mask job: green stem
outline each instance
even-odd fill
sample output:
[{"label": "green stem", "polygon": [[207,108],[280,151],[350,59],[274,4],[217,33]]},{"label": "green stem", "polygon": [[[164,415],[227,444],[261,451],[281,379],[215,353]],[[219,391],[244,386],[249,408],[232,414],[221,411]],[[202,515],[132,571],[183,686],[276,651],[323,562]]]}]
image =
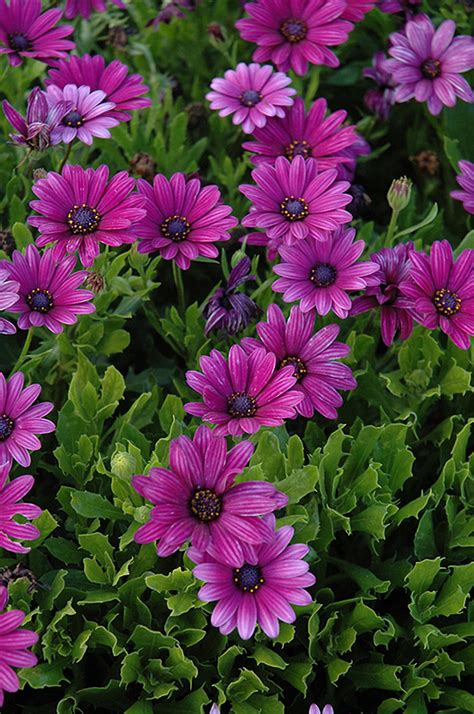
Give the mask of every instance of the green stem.
[{"label": "green stem", "polygon": [[12,374],[18,371],[23,362],[24,362],[29,350],[32,341],[34,328],[30,328],[27,333],[27,335],[21,352],[12,370]]},{"label": "green stem", "polygon": [[186,306],[185,301],[184,288],[182,276],[182,272],[177,265],[175,261],[173,261],[173,276],[177,291],[178,299],[178,307],[181,314],[183,317],[185,314]]},{"label": "green stem", "polygon": [[67,146],[67,147],[62,160],[60,164],[58,169],[58,173],[61,173],[70,155],[72,147],[72,142],[70,142]]},{"label": "green stem", "polygon": [[398,218],[400,211],[392,210],[392,214],[389,225],[388,227],[384,245],[387,247],[391,247],[393,239],[394,234],[396,229]]}]

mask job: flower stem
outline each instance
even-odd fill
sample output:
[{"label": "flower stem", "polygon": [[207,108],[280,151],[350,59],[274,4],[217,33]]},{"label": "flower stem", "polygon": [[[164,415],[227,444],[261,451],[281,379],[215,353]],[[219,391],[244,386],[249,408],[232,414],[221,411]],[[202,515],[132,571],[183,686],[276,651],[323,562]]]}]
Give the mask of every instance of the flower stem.
[{"label": "flower stem", "polygon": [[72,147],[72,142],[70,142],[67,146],[62,160],[60,164],[58,169],[58,173],[61,173],[70,155]]},{"label": "flower stem", "polygon": [[181,269],[177,265],[173,260],[173,276],[177,291],[179,312],[184,316],[186,308],[183,282]]},{"label": "flower stem", "polygon": [[392,209],[392,213],[385,240],[384,247],[391,247],[395,231],[397,224],[398,217],[400,212]]},{"label": "flower stem", "polygon": [[34,328],[30,328],[27,333],[25,341],[23,347],[19,356],[10,374],[17,372],[20,367],[24,362],[30,348],[33,336]]}]

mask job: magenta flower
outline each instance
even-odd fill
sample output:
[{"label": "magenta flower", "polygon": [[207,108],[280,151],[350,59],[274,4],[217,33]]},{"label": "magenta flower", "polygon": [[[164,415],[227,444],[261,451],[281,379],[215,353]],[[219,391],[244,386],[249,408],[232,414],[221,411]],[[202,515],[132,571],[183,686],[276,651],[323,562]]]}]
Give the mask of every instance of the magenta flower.
[{"label": "magenta flower", "polygon": [[87,145],[92,145],[93,137],[106,138],[111,138],[109,128],[118,125],[119,121],[111,116],[105,116],[115,105],[111,102],[104,102],[105,94],[99,90],[93,92],[86,86],[77,87],[76,85],[70,84],[61,89],[51,84],[47,89],[47,99],[51,111],[56,111],[57,105],[64,106],[65,102],[71,103],[72,107],[63,117],[51,133],[51,141],[53,145],[61,142],[68,143],[77,138]]},{"label": "magenta flower", "polygon": [[256,329],[260,339],[244,338],[241,342],[242,347],[249,353],[263,346],[269,352],[274,353],[279,368],[293,366],[293,374],[297,381],[294,389],[303,393],[304,399],[296,407],[297,412],[307,418],[311,418],[315,410],[331,420],[337,418],[337,408],[344,402],[336,389],[353,389],[358,385],[349,367],[336,361],[346,356],[351,351],[348,345],[335,341],[339,333],[339,326],[330,324],[313,335],[315,318],[313,312],[304,313],[296,306],[291,309],[290,316],[287,322],[281,310],[277,305],[270,305],[267,312],[267,322],[260,322]]},{"label": "magenta flower", "polygon": [[395,89],[395,101],[404,102],[414,98],[419,102],[426,102],[431,114],[438,115],[444,106],[453,107],[456,102],[456,96],[469,103],[474,102],[474,95],[467,81],[459,75],[474,68],[474,38],[467,36],[454,37],[456,26],[452,20],[444,20],[436,31],[430,19],[425,15],[420,15],[414,20],[407,22],[403,33],[394,33],[390,35],[391,47],[388,51],[392,58],[387,60],[385,66],[399,86]]},{"label": "magenta flower", "polygon": [[224,553],[231,563],[238,565],[243,556],[242,546],[246,544],[259,544],[272,539],[272,529],[259,517],[287,505],[287,497],[270,484],[259,481],[248,481],[234,485],[234,479],[246,466],[253,452],[253,445],[247,441],[242,441],[228,452],[225,438],[217,435],[209,428],[202,426],[195,433],[193,440],[183,436],[170,442],[170,469],[152,468],[149,476],[133,476],[132,484],[137,492],[155,505],[148,522],[139,528],[135,535],[136,543],[146,543],[159,540],[157,551],[159,556],[167,556],[176,551],[185,542],[190,540],[194,547],[204,552],[212,545]]},{"label": "magenta flower", "polygon": [[341,16],[344,19],[354,22],[358,22],[364,19],[365,14],[371,11],[376,6],[376,0],[346,0],[347,6]]},{"label": "magenta flower", "polygon": [[299,76],[307,73],[309,63],[318,65],[324,64],[334,68],[339,66],[339,60],[328,47],[343,44],[346,40],[353,26],[350,22],[341,19],[347,5],[346,0],[292,0],[291,4],[280,0],[256,0],[245,5],[245,9],[250,17],[237,21],[236,25],[243,39],[257,44],[258,48],[253,52],[253,59],[258,62],[271,60],[280,70],[285,72],[292,68]]},{"label": "magenta flower", "polygon": [[376,83],[377,88],[367,90],[364,96],[364,101],[368,109],[375,114],[382,120],[387,120],[390,114],[391,108],[395,102],[395,91],[396,84],[391,75],[387,70],[385,66],[387,59],[384,52],[376,52],[373,57],[372,62],[372,67],[364,68],[362,73],[364,77],[372,79]]},{"label": "magenta flower", "polygon": [[309,708],[308,714],[334,714],[334,710],[332,706],[328,704],[324,706],[322,710],[315,704],[311,704]]},{"label": "magenta flower", "polygon": [[157,27],[162,23],[167,24],[174,18],[184,18],[187,16],[184,11],[191,12],[195,10],[202,0],[170,0],[160,11],[156,17],[147,23],[147,25],[151,25]]},{"label": "magenta flower", "polygon": [[337,169],[331,169],[318,173],[316,159],[305,159],[301,156],[296,156],[292,162],[282,156],[276,159],[275,166],[264,164],[252,171],[252,177],[257,185],[241,185],[240,190],[252,203],[251,209],[242,221],[243,226],[264,228],[269,238],[281,238],[288,246],[311,235],[319,240],[325,240],[326,232],[352,220],[351,214],[343,209],[353,198],[344,191],[349,188],[349,183],[337,180]]},{"label": "magenta flower", "polygon": [[400,284],[409,278],[411,267],[410,255],[413,249],[413,243],[399,244],[393,248],[385,248],[376,253],[371,255],[371,260],[379,266],[379,271],[376,276],[377,283],[368,286],[363,296],[355,298],[349,315],[354,316],[380,307],[382,340],[387,347],[392,344],[397,330],[401,340],[406,340],[411,335],[413,327],[413,308],[412,301],[403,296],[400,292]]},{"label": "magenta flower", "polygon": [[[66,18],[71,19],[80,16],[88,20],[93,11],[100,13],[106,12],[106,0],[67,0],[65,14]],[[111,0],[118,7],[122,9],[126,9],[126,7],[122,0]]]},{"label": "magenta flower", "polygon": [[6,0],[0,0],[0,43],[5,46],[0,48],[0,53],[7,54],[9,65],[18,66],[22,64],[25,57],[30,57],[44,62],[66,56],[67,52],[75,47],[75,43],[65,38],[73,33],[74,29],[71,25],[63,25],[55,28],[63,13],[58,9],[50,9],[43,13],[41,0],[12,0],[7,4]]},{"label": "magenta flower", "polygon": [[135,231],[137,223],[145,217],[145,211],[142,207],[144,202],[142,196],[132,192],[136,181],[125,172],[117,173],[108,184],[109,170],[104,164],[97,169],[66,165],[61,174],[50,172],[47,177],[34,183],[32,190],[39,200],[30,201],[30,207],[42,215],[30,217],[27,222],[39,229],[41,235],[36,241],[37,246],[42,247],[54,241],[53,257],[60,261],[66,254],[78,251],[81,262],[86,267],[91,266],[99,253],[100,243],[115,246],[132,243],[136,240]]},{"label": "magenta flower", "polygon": [[[305,588],[312,586],[316,580],[313,574],[309,572],[309,564],[302,560],[309,550],[308,546],[303,544],[289,545],[295,530],[288,525],[274,531],[272,541],[258,545],[247,545],[243,557],[238,564],[229,561],[222,549],[212,545],[204,557],[193,549],[188,555],[199,564],[192,570],[195,576],[206,583],[199,591],[198,596],[204,602],[218,600],[211,617],[211,623],[225,635],[237,628],[240,637],[245,640],[253,636],[257,623],[268,637],[275,638],[279,632],[279,620],[290,624],[297,618],[291,605],[308,605],[313,600]],[[273,515],[265,517],[266,522],[275,530],[275,519]]]},{"label": "magenta flower", "polygon": [[454,262],[452,248],[447,240],[433,242],[430,256],[412,251],[410,255],[412,267],[408,278],[399,285],[403,294],[414,300],[414,307],[416,311],[416,318],[421,324],[430,329],[440,328],[459,348],[468,350],[470,346],[470,336],[474,335],[474,250],[465,249]]},{"label": "magenta flower", "polygon": [[422,4],[422,0],[377,0],[377,5],[381,11],[389,14],[404,13],[407,18],[415,15]]},{"label": "magenta flower", "polygon": [[26,119],[5,99],[2,104],[4,113],[8,121],[19,134],[9,134],[11,140],[16,144],[27,146],[32,149],[42,151],[50,146],[51,133],[60,123],[64,117],[72,108],[72,102],[59,102],[49,109],[45,92],[36,87],[28,95]]},{"label": "magenta flower", "polygon": [[233,125],[242,124],[242,128],[245,133],[252,133],[256,127],[262,128],[266,125],[268,117],[285,117],[285,108],[293,104],[292,95],[296,94],[296,90],[287,86],[292,82],[286,74],[274,71],[271,65],[264,65],[239,63],[235,70],[227,70],[224,74],[224,78],[217,78],[213,79],[210,86],[212,91],[206,95],[212,109],[219,111],[219,115],[223,117],[233,114]]},{"label": "magenta flower", "polygon": [[276,359],[274,354],[268,353],[263,349],[256,349],[248,356],[239,345],[232,345],[227,361],[220,351],[212,350],[210,355],[199,358],[202,371],[187,371],[186,378],[189,386],[203,396],[203,402],[187,403],[184,408],[187,412],[217,425],[216,434],[239,435],[245,433],[251,434],[256,432],[263,426],[280,426],[285,419],[296,417],[295,407],[303,400],[303,394],[293,388],[296,382],[292,365],[276,371]]},{"label": "magenta flower", "polygon": [[24,475],[7,483],[9,468],[1,465],[0,470],[0,548],[17,553],[24,553],[29,552],[30,548],[24,546],[16,540],[34,540],[40,536],[40,530],[31,524],[23,522],[19,523],[12,518],[18,514],[27,519],[36,519],[43,511],[37,506],[30,503],[18,503],[31,489],[35,483],[32,475]]},{"label": "magenta flower", "polygon": [[[11,279],[8,271],[1,268],[0,265],[0,312],[9,309],[17,302],[18,298],[19,283]],[[7,319],[0,317],[0,334],[14,334],[16,330],[15,326]]]},{"label": "magenta flower", "polygon": [[275,260],[278,255],[279,248],[284,244],[283,238],[272,238],[265,232],[256,232],[245,235],[241,238],[241,242],[245,241],[247,245],[265,246],[267,251],[267,258],[270,263]]},{"label": "magenta flower", "polygon": [[95,307],[90,301],[95,297],[92,291],[78,289],[88,275],[87,271],[72,272],[77,262],[75,257],[70,256],[57,263],[54,257],[52,248],[40,255],[35,245],[28,245],[24,255],[18,251],[14,252],[12,261],[0,261],[0,269],[5,269],[9,274],[11,279],[19,283],[18,301],[11,307],[11,312],[20,314],[17,324],[22,330],[37,326],[44,326],[57,335],[64,330],[64,325],[76,324],[78,315],[95,312]]},{"label": "magenta flower", "polygon": [[0,614],[0,708],[4,703],[4,692],[15,693],[20,687],[20,682],[12,667],[29,668],[37,664],[37,657],[26,649],[38,642],[38,636],[34,631],[19,629],[25,618],[25,613],[19,610],[12,610]]},{"label": "magenta flower", "polygon": [[29,466],[31,462],[29,451],[36,451],[42,446],[36,434],[50,433],[56,429],[53,422],[44,418],[54,407],[50,402],[43,402],[33,406],[41,391],[41,386],[34,383],[23,390],[24,376],[22,372],[16,372],[7,381],[0,371],[0,468],[9,467],[14,460],[24,467]]},{"label": "magenta flower", "polygon": [[79,87],[85,85],[89,87],[91,92],[98,91],[104,92],[106,101],[111,102],[115,105],[106,115],[122,121],[129,121],[131,117],[130,111],[151,106],[151,99],[142,96],[150,90],[143,82],[143,78],[138,74],[128,75],[129,67],[116,59],[106,66],[103,55],[91,56],[87,54],[81,57],[72,56],[65,60],[58,61],[50,71],[45,82],[46,86],[53,85],[62,89],[69,84],[73,84]]},{"label": "magenta flower", "polygon": [[175,173],[169,181],[163,174],[155,176],[153,186],[143,179],[138,180],[138,189],[145,202],[146,214],[137,230],[139,237],[138,251],[143,253],[158,251],[165,260],[174,260],[181,269],[185,270],[190,267],[190,262],[200,256],[215,258],[219,254],[214,242],[229,240],[229,231],[239,223],[231,214],[232,208],[221,203],[221,195],[217,186],[209,186],[202,188],[199,180],[194,178],[187,181],[183,173]]},{"label": "magenta flower", "polygon": [[245,255],[231,271],[225,286],[217,288],[204,307],[203,315],[206,319],[205,334],[207,335],[212,331],[220,331],[228,335],[234,335],[247,327],[260,313],[260,309],[254,301],[244,293],[238,291],[239,286],[248,281],[256,279],[254,275],[249,275],[251,264],[250,259]]},{"label": "magenta flower", "polygon": [[352,304],[348,292],[363,289],[369,284],[373,284],[373,278],[368,277],[379,271],[378,265],[373,262],[357,262],[364,249],[364,241],[360,240],[354,242],[355,229],[340,229],[330,235],[324,242],[308,238],[292,247],[284,246],[279,250],[283,261],[272,268],[280,277],[273,284],[273,289],[277,292],[282,292],[284,301],[289,302],[300,301],[301,311],[306,312],[314,308],[319,315],[325,315],[332,309],[337,316],[343,319],[348,316]]},{"label": "magenta flower", "polygon": [[298,96],[284,118],[275,118],[269,119],[264,129],[254,129],[252,141],[244,143],[243,148],[255,154],[252,158],[253,164],[269,163],[273,164],[278,156],[284,156],[291,161],[297,156],[317,158],[319,171],[337,167],[340,163],[348,160],[341,154],[341,150],[349,146],[357,140],[354,126],[341,127],[347,116],[347,112],[341,110],[327,116],[327,101],[321,98],[316,100],[306,115],[303,100]]},{"label": "magenta flower", "polygon": [[451,192],[450,196],[456,199],[462,201],[464,209],[469,213],[474,214],[474,163],[464,160],[458,162],[461,173],[455,178],[462,190],[458,190]]}]

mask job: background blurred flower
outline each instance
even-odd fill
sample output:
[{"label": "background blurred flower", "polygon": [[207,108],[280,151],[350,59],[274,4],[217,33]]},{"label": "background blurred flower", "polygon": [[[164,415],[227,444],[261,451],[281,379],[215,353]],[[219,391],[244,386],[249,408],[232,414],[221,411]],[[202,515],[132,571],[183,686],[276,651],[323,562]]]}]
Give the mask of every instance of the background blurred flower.
[{"label": "background blurred flower", "polygon": [[459,166],[461,173],[455,178],[462,190],[458,190],[451,192],[451,196],[456,199],[462,201],[465,210],[474,215],[474,163],[465,160],[459,161]]},{"label": "background blurred flower", "polygon": [[395,102],[395,91],[396,83],[393,79],[391,74],[386,70],[385,65],[387,58],[384,52],[379,51],[374,54],[372,61],[372,67],[364,68],[362,73],[364,77],[370,78],[377,84],[377,88],[367,90],[364,96],[364,101],[367,108],[378,116],[382,120],[387,120],[390,114],[391,108]]},{"label": "background blurred flower", "polygon": [[[78,16],[88,19],[93,11],[100,13],[106,12],[106,0],[67,0],[65,14],[66,18],[71,19]],[[122,9],[126,9],[126,6],[122,0],[111,0],[118,7]]]}]

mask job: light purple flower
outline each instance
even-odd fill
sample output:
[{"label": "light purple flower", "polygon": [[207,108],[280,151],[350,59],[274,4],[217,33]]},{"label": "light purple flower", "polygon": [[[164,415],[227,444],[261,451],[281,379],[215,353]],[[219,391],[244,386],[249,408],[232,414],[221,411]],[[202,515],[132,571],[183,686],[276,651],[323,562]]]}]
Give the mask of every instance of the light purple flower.
[{"label": "light purple flower", "polygon": [[346,0],[294,0],[290,3],[282,0],[256,0],[245,5],[245,10],[250,17],[237,21],[236,26],[243,39],[259,45],[253,54],[253,59],[258,62],[271,60],[281,71],[288,71],[291,67],[299,76],[307,73],[309,64],[327,65],[333,68],[339,66],[339,60],[329,47],[345,43],[353,25],[342,18],[347,6]]},{"label": "light purple flower", "polygon": [[37,665],[37,657],[26,649],[38,642],[38,635],[31,630],[19,629],[25,618],[25,612],[18,610],[12,610],[0,614],[0,709],[4,705],[4,692],[15,693],[20,687],[20,682],[13,668],[29,668]]},{"label": "light purple flower", "polygon": [[0,466],[0,548],[16,553],[26,553],[30,551],[30,547],[25,547],[18,541],[25,540],[29,541],[37,539],[40,535],[39,529],[31,524],[14,520],[14,516],[19,515],[28,520],[37,518],[43,511],[35,504],[19,502],[31,489],[35,483],[32,475],[24,475],[16,478],[7,483],[9,470],[8,466]]},{"label": "light purple flower", "polygon": [[59,102],[50,108],[47,101],[46,94],[40,88],[36,87],[28,95],[26,119],[5,99],[2,104],[4,113],[8,121],[18,133],[9,135],[14,143],[27,146],[32,149],[41,151],[47,148],[50,144],[51,133],[60,123],[64,117],[72,108],[72,102]]},{"label": "light purple flower", "polygon": [[285,107],[290,107],[293,103],[292,96],[296,94],[296,90],[288,86],[292,81],[287,75],[281,72],[275,72],[271,65],[264,65],[239,63],[235,70],[227,70],[224,74],[224,78],[217,78],[213,79],[210,86],[212,91],[206,95],[212,109],[219,111],[219,115],[223,117],[233,114],[232,122],[236,125],[241,124],[244,133],[252,133],[256,127],[262,129],[266,124],[269,117],[285,117]]},{"label": "light purple flower", "polygon": [[41,391],[41,386],[35,383],[23,389],[24,381],[24,376],[22,372],[16,372],[7,381],[0,371],[0,468],[11,466],[13,459],[26,468],[31,462],[29,451],[35,451],[41,448],[41,444],[36,434],[50,433],[56,429],[53,422],[44,418],[54,407],[50,402],[43,402],[33,406]]},{"label": "light purple flower", "polygon": [[368,109],[378,116],[382,120],[387,120],[390,114],[391,108],[395,102],[394,92],[396,84],[391,75],[385,66],[387,59],[384,52],[376,52],[373,57],[372,62],[372,67],[364,68],[362,73],[364,77],[372,79],[376,84],[378,88],[367,90],[364,96],[364,101]]},{"label": "light purple flower", "polygon": [[62,90],[68,84],[79,86],[85,85],[89,87],[91,92],[98,91],[104,92],[106,101],[111,102],[116,105],[105,114],[121,121],[129,121],[131,117],[130,111],[145,108],[151,106],[151,99],[142,96],[150,90],[143,82],[141,74],[129,74],[129,67],[117,59],[106,65],[103,55],[92,56],[88,54],[81,57],[73,56],[55,63],[55,67],[51,69],[45,82],[46,86],[54,85]]},{"label": "light purple flower", "polygon": [[474,163],[464,160],[458,162],[461,173],[455,178],[462,190],[458,190],[451,192],[450,196],[456,199],[462,201],[465,210],[474,215]]},{"label": "light purple flower", "polygon": [[286,419],[296,417],[295,407],[303,400],[303,394],[293,388],[297,379],[293,376],[294,368],[290,366],[277,370],[275,356],[263,349],[256,349],[248,356],[239,345],[233,345],[230,349],[227,361],[220,351],[212,350],[210,356],[204,356],[199,359],[202,373],[197,371],[187,371],[186,378],[188,385],[203,397],[203,401],[185,404],[185,411],[217,425],[216,433],[238,435],[245,433],[251,434],[256,432],[263,426],[280,426]]},{"label": "light purple flower", "polygon": [[245,255],[230,272],[225,288],[220,286],[213,294],[204,307],[203,315],[206,319],[205,334],[207,335],[212,331],[220,331],[228,335],[234,335],[247,327],[258,315],[261,311],[255,302],[245,294],[237,291],[242,284],[248,281],[256,279],[254,275],[249,275],[251,260]]},{"label": "light purple flower", "polygon": [[467,36],[454,37],[456,26],[452,20],[444,20],[436,31],[430,19],[425,15],[421,15],[405,24],[404,31],[390,35],[391,46],[389,53],[392,59],[386,61],[385,66],[398,85],[395,91],[395,101],[404,102],[414,98],[419,102],[427,102],[428,110],[434,115],[438,115],[444,106],[453,107],[456,103],[456,97],[470,103],[474,101],[474,95],[468,83],[460,74],[474,68],[474,38]]},{"label": "light purple flower", "polygon": [[78,289],[88,275],[87,271],[73,272],[77,261],[73,255],[65,258],[59,263],[55,260],[52,249],[46,250],[41,256],[35,246],[28,245],[24,255],[18,251],[13,252],[12,262],[5,260],[0,262],[0,270],[5,269],[9,274],[11,279],[19,283],[19,293],[17,302],[11,307],[11,312],[19,313],[18,326],[22,329],[45,325],[51,332],[57,334],[63,331],[65,325],[75,324],[79,314],[89,314],[95,311],[95,307],[91,302],[95,295],[92,291]]},{"label": "light purple flower", "polygon": [[[9,272],[0,267],[0,312],[10,309],[18,300],[19,283],[11,279]],[[14,334],[16,330],[15,326],[7,319],[0,317],[0,334]]]},{"label": "light purple flower", "polygon": [[143,197],[133,192],[136,181],[125,172],[117,173],[108,183],[109,169],[104,164],[97,169],[66,165],[60,175],[50,171],[47,177],[34,183],[32,190],[39,200],[30,201],[30,207],[42,215],[30,217],[27,222],[39,229],[40,235],[35,244],[40,247],[55,242],[53,257],[59,261],[68,253],[79,252],[80,260],[85,267],[91,266],[99,252],[100,243],[115,246],[133,243],[136,239],[135,230],[136,224],[144,218]]},{"label": "light purple flower", "polygon": [[470,336],[474,335],[474,250],[466,249],[454,260],[451,246],[447,240],[433,242],[429,258],[425,253],[410,252],[411,268],[409,278],[399,285],[402,293],[413,300],[417,319],[421,324],[430,329],[440,328],[459,348],[468,350],[470,346]]},{"label": "light purple flower", "polygon": [[335,325],[327,325],[313,335],[315,316],[313,312],[304,313],[296,306],[291,309],[290,316],[287,322],[281,310],[277,305],[270,305],[267,312],[267,322],[260,322],[257,326],[258,340],[253,338],[244,338],[241,342],[242,347],[249,353],[263,346],[267,351],[274,354],[279,368],[292,366],[297,383],[293,389],[303,392],[304,398],[296,407],[297,412],[307,418],[311,418],[315,410],[331,420],[337,418],[337,408],[341,406],[343,401],[337,390],[353,389],[358,385],[349,367],[336,361],[346,356],[350,351],[349,345],[335,341],[339,333],[339,327]]},{"label": "light purple flower", "polygon": [[[106,0],[66,0],[66,9],[65,14],[66,18],[71,19],[80,16],[87,20],[93,11],[100,13],[106,12]],[[118,7],[122,9],[126,9],[126,6],[122,0],[111,0]]]},{"label": "light purple flower", "polygon": [[398,330],[400,340],[406,340],[411,335],[413,327],[413,305],[411,301],[400,293],[400,283],[408,279],[411,268],[410,255],[413,249],[413,243],[399,244],[393,248],[383,248],[377,253],[371,255],[371,260],[380,266],[379,272],[373,277],[377,279],[377,284],[368,286],[363,296],[354,299],[350,313],[353,316],[366,312],[372,309],[380,308],[381,324],[381,336],[386,347],[392,344]]},{"label": "light purple flower", "polygon": [[383,12],[391,14],[398,13],[404,13],[407,18],[412,17],[417,13],[422,4],[422,0],[377,0],[377,7]]},{"label": "light purple flower", "polygon": [[116,106],[111,102],[104,101],[105,93],[99,90],[91,92],[89,87],[85,86],[78,87],[72,84],[68,84],[62,89],[54,85],[49,86],[46,93],[49,106],[51,111],[55,110],[56,104],[63,106],[66,101],[73,106],[63,117],[61,121],[51,133],[51,144],[57,144],[61,142],[68,143],[77,138],[87,145],[91,145],[94,137],[105,138],[111,138],[109,128],[118,125],[119,121],[111,116],[104,116]]},{"label": "light purple flower", "polygon": [[154,504],[149,521],[138,529],[134,539],[138,544],[159,541],[157,548],[158,555],[165,557],[175,552],[188,540],[193,546],[204,552],[213,545],[224,553],[229,562],[238,565],[242,558],[245,544],[255,545],[272,540],[272,530],[260,517],[286,505],[288,499],[271,484],[261,481],[250,481],[234,484],[235,477],[244,469],[253,453],[253,445],[247,441],[241,441],[228,452],[225,437],[217,435],[210,429],[202,425],[195,433],[193,440],[183,436],[172,441],[170,447],[170,469],[152,468],[148,476],[137,475],[132,478],[132,485],[139,494]]},{"label": "light purple flower", "polygon": [[369,277],[378,272],[379,266],[372,261],[364,262],[357,262],[364,249],[364,241],[360,240],[354,242],[355,230],[340,228],[325,241],[316,241],[310,238],[300,241],[294,246],[284,246],[280,248],[282,262],[272,268],[280,277],[273,284],[273,289],[277,292],[282,292],[285,302],[299,301],[301,310],[306,312],[314,308],[319,315],[326,315],[331,309],[339,317],[343,319],[348,316],[352,304],[348,292],[356,290],[361,290],[375,281]]},{"label": "light purple flower", "polygon": [[[289,544],[295,532],[289,525],[275,531],[271,542],[255,546],[248,544],[239,563],[230,562],[219,547],[212,545],[204,556],[193,548],[189,551],[190,558],[199,564],[192,570],[196,577],[205,582],[198,594],[199,599],[205,602],[218,600],[211,617],[211,622],[224,636],[236,629],[242,639],[246,640],[253,636],[257,623],[268,637],[275,638],[279,633],[279,620],[291,624],[297,617],[291,605],[309,605],[313,600],[305,588],[312,586],[316,580],[313,574],[309,572],[309,564],[303,560],[309,549],[305,544]],[[266,516],[265,520],[274,530],[275,526],[275,516]]]},{"label": "light purple flower", "polygon": [[315,704],[311,704],[309,708],[308,714],[334,714],[334,710],[332,706],[328,704],[324,706],[322,710]]},{"label": "light purple flower", "polygon": [[5,45],[0,48],[0,53],[6,53],[10,65],[17,66],[22,64],[24,58],[28,57],[45,62],[66,56],[67,52],[75,47],[75,43],[65,38],[73,33],[74,29],[71,25],[62,25],[55,28],[63,13],[61,9],[51,9],[42,13],[42,0],[12,0],[8,3],[4,0],[0,0],[0,44]]},{"label": "light purple flower", "polygon": [[283,157],[278,157],[274,165],[263,164],[252,171],[252,177],[257,185],[241,185],[240,190],[252,203],[249,213],[242,219],[242,224],[247,227],[258,227],[265,230],[269,238],[279,238],[289,246],[311,235],[319,240],[325,240],[327,236],[326,232],[352,220],[351,214],[343,209],[353,198],[345,192],[350,183],[337,180],[337,169],[330,169],[319,173],[316,159],[305,159],[301,156],[296,156],[291,162]]}]

